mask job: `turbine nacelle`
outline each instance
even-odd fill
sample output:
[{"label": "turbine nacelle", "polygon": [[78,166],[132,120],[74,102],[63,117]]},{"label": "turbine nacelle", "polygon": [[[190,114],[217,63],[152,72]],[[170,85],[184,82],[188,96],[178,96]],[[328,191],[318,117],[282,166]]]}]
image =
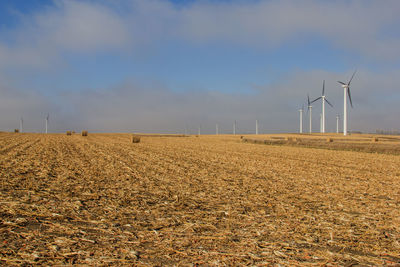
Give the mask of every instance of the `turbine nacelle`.
[{"label": "turbine nacelle", "polygon": [[353,108],[351,96],[350,87],[351,82],[354,77],[354,75],[355,75],[357,71],[355,71],[351,77],[348,83],[343,83],[345,82],[338,81],[339,84],[340,82],[342,89],[343,87],[346,91],[347,89],[347,94],[352,108]]},{"label": "turbine nacelle", "polygon": [[344,83],[340,81],[338,81],[341,85],[342,88],[347,88],[345,89],[349,88],[349,85]]}]

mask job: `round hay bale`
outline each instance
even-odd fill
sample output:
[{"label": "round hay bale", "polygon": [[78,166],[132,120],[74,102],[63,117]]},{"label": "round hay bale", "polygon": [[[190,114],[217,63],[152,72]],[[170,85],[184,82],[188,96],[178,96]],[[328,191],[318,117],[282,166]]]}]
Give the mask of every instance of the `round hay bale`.
[{"label": "round hay bale", "polygon": [[14,133],[19,133],[19,129],[14,129]]},{"label": "round hay bale", "polygon": [[131,138],[131,142],[134,143],[139,143],[140,141],[140,137],[135,135],[132,135]]},{"label": "round hay bale", "polygon": [[69,136],[73,135],[72,134],[71,131],[66,131],[66,135]]},{"label": "round hay bale", "polygon": [[84,136],[88,136],[88,131],[84,130],[85,131],[82,131],[81,135]]},{"label": "round hay bale", "polygon": [[327,138],[326,140],[328,143],[333,142],[333,138]]},{"label": "round hay bale", "polygon": [[296,142],[296,138],[294,137],[286,137],[285,140],[289,142]]},{"label": "round hay bale", "polygon": [[372,140],[372,142],[378,142],[379,140],[379,138],[377,137],[373,137]]},{"label": "round hay bale", "polygon": [[244,137],[245,136],[240,136],[240,139],[243,139]]}]

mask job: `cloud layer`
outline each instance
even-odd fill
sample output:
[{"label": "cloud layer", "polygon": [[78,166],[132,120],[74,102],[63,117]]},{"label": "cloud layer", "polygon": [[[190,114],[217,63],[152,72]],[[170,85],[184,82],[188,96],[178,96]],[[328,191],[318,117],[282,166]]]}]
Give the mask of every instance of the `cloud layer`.
[{"label": "cloud layer", "polygon": [[[336,51],[355,55],[369,64],[361,66],[354,82],[353,93],[355,108],[350,114],[350,129],[369,131],[379,128],[395,128],[400,122],[396,115],[400,110],[397,105],[399,99],[400,75],[399,59],[400,35],[396,26],[400,24],[400,19],[396,11],[400,10],[400,2],[394,0],[382,1],[297,1],[293,0],[245,1],[196,1],[182,6],[161,0],[91,1],[58,0],[32,14],[20,14],[20,24],[11,28],[3,27],[0,32],[0,130],[17,128],[20,115],[25,117],[26,125],[33,131],[41,131],[43,117],[50,110],[54,130],[83,129],[102,131],[132,131],[175,132],[183,131],[186,125],[194,131],[201,124],[204,131],[212,133],[217,122],[225,132],[231,131],[232,120],[238,120],[239,128],[244,132],[253,131],[255,118],[259,120],[263,131],[296,131],[298,119],[297,111],[308,92],[317,98],[323,78],[327,80],[328,99],[335,103],[336,110],[328,111],[328,130],[334,130],[334,116],[342,110],[342,93],[336,81],[346,79],[353,70],[332,71],[287,69],[284,82],[254,85],[249,92],[241,94],[206,90],[192,90],[177,92],[156,79],[138,80],[128,77],[107,88],[75,88],[69,91],[48,89],[38,90],[28,86],[19,87],[15,74],[26,74],[63,72],[69,63],[65,60],[66,55],[83,56],[92,55],[95,62],[97,55],[125,57],[134,60],[133,54],[155,53],[166,43],[176,41],[201,49],[213,43],[223,46],[237,45],[249,50],[276,51],[282,46],[306,43],[311,39],[321,39]],[[318,108],[315,108],[315,126],[318,121]],[[378,70],[370,65],[385,66]]]},{"label": "cloud layer", "polygon": [[[206,91],[188,92],[175,92],[161,84],[143,83],[136,81],[131,81],[103,91],[86,90],[77,92],[64,92],[51,102],[45,97],[3,88],[1,92],[0,110],[1,114],[9,114],[6,119],[2,116],[2,125],[6,125],[11,129],[18,127],[20,114],[29,114],[25,120],[31,131],[42,131],[45,114],[43,110],[50,111],[52,129],[56,131],[88,129],[92,131],[123,132],[153,132],[182,133],[186,126],[192,134],[196,132],[200,124],[204,133],[213,133],[217,122],[222,132],[231,133],[233,120],[238,120],[239,133],[254,133],[255,120],[259,119],[261,132],[296,132],[298,128],[298,110],[306,101],[306,91],[312,99],[320,96],[322,85],[321,77],[325,77],[327,98],[334,104],[334,110],[327,106],[327,130],[335,131],[335,115],[342,114],[343,104],[343,92],[336,80],[347,80],[352,73],[332,73],[324,71],[297,72],[286,78],[286,83],[256,86],[252,94],[237,94]],[[397,102],[400,97],[400,93],[397,89],[400,82],[400,71],[378,75],[360,70],[353,82],[352,93],[354,106],[349,115],[350,129],[370,132],[379,129],[395,129],[399,123]],[[313,109],[314,131],[319,130],[319,114],[321,110],[321,103],[315,103]],[[309,120],[304,113],[304,125]]]}]

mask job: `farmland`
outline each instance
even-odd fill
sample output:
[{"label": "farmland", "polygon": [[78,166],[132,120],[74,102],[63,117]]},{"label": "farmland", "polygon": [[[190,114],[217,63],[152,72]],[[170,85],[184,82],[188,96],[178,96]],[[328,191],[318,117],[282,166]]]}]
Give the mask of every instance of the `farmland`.
[{"label": "farmland", "polygon": [[239,136],[192,136],[188,137],[144,136],[139,143],[132,144],[127,134],[89,134],[86,138],[79,135],[0,133],[0,265],[39,264],[139,265],[143,266],[199,264],[216,265],[265,265],[272,264],[295,265],[346,265],[359,264],[376,265],[400,263],[400,156],[392,153],[369,153],[337,149],[333,150],[301,146],[263,145],[242,142]]}]

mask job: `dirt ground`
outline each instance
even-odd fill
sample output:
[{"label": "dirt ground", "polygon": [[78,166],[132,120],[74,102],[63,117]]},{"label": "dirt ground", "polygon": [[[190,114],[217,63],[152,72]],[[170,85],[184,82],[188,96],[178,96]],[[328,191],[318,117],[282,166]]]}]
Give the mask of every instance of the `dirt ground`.
[{"label": "dirt ground", "polygon": [[283,265],[287,266],[306,265],[348,266],[361,265],[400,265],[400,156],[394,155],[276,145],[261,145],[242,142],[239,136],[200,136],[180,137],[154,136],[142,137],[140,143],[132,144],[128,134],[90,134],[86,138],[79,135],[0,133],[0,265],[129,265],[146,266],[175,265],[180,266],[203,265]]}]

